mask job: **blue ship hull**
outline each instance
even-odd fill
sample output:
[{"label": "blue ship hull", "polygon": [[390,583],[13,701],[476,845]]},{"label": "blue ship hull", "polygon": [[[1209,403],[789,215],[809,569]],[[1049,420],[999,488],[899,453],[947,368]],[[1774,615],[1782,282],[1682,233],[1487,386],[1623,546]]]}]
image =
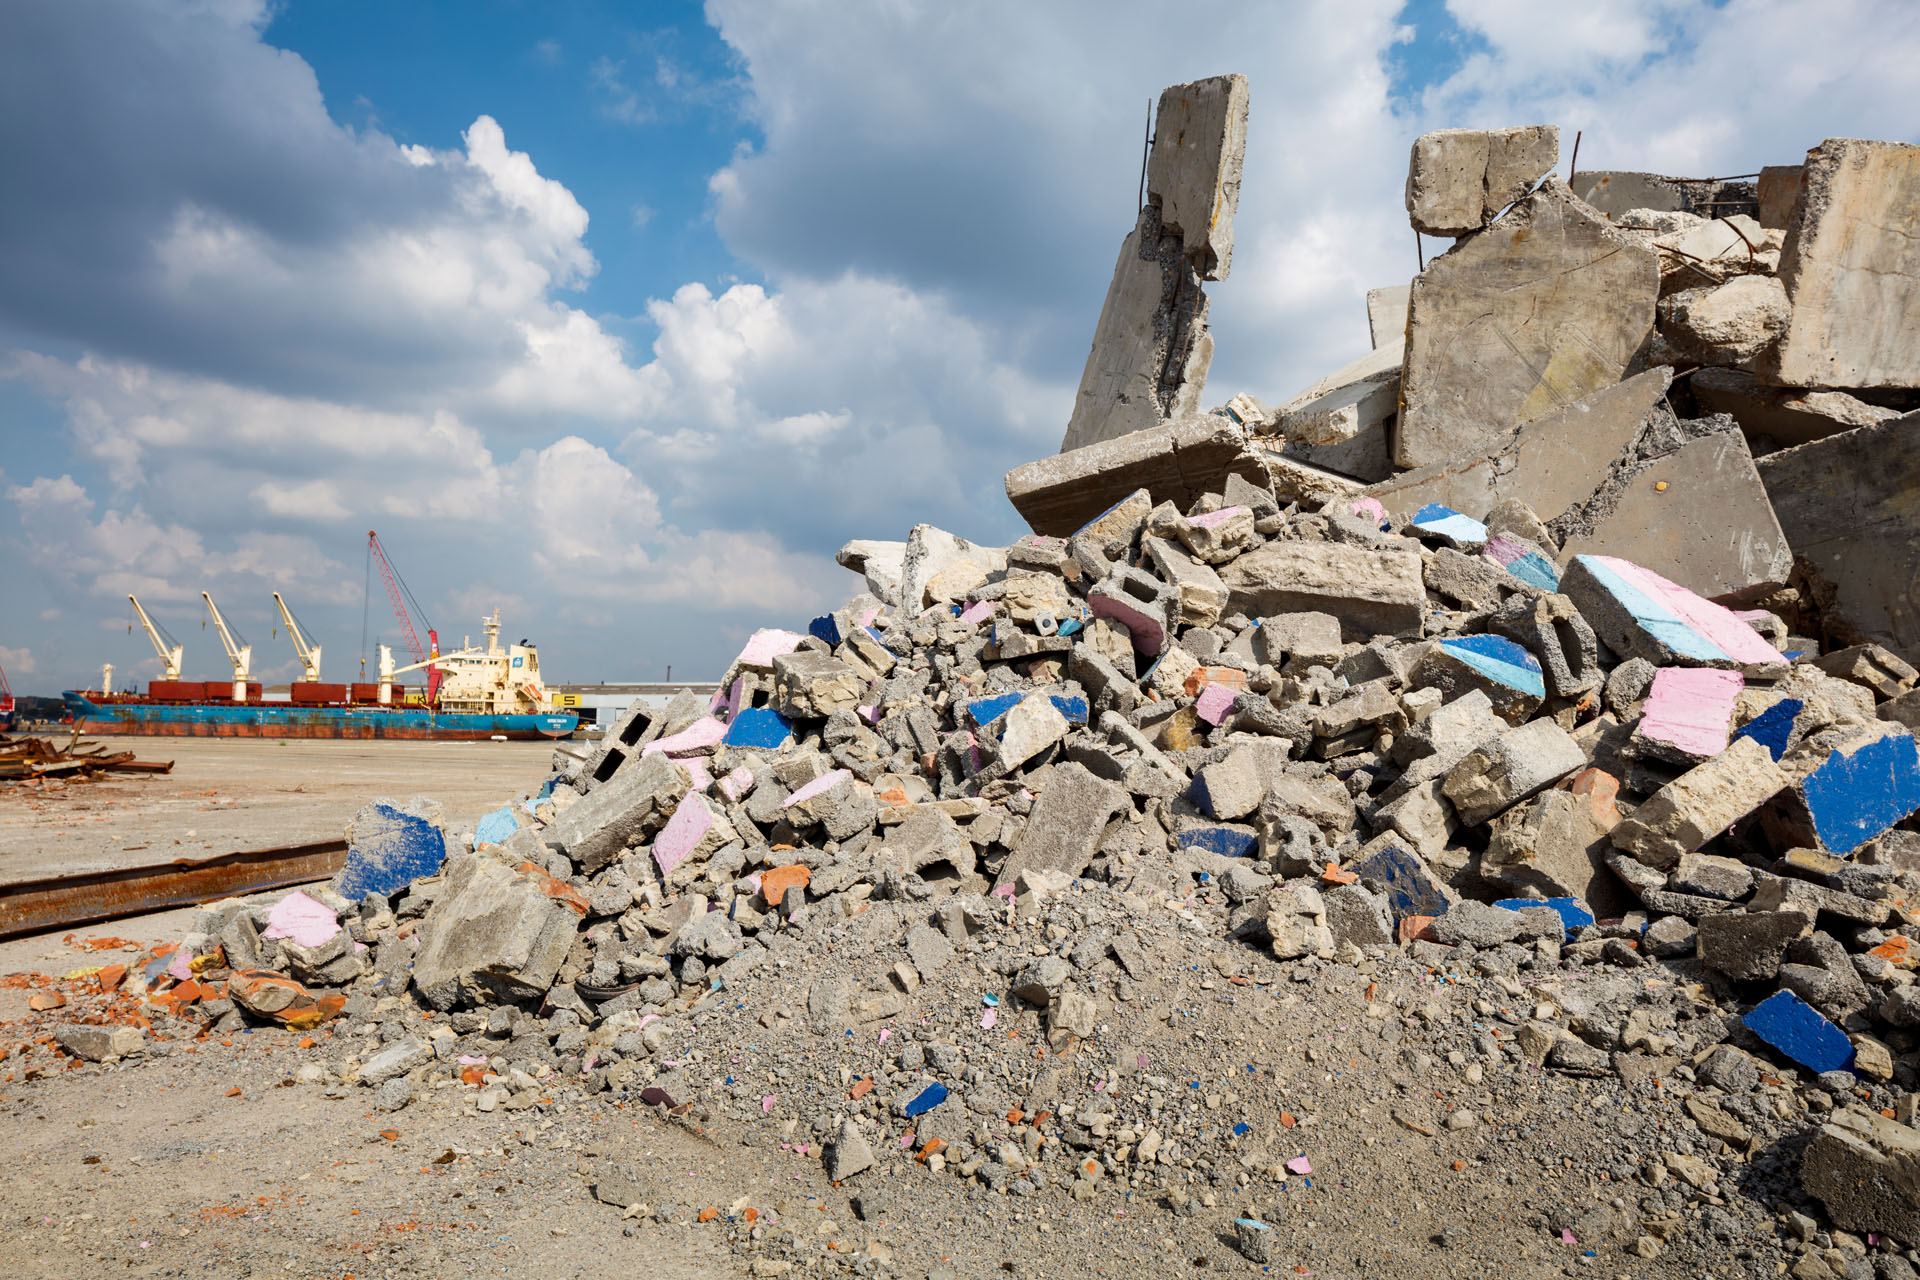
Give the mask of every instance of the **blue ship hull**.
[{"label": "blue ship hull", "polygon": [[437,740],[484,740],[502,736],[511,739],[557,739],[573,733],[579,718],[572,712],[503,715],[433,712],[420,707],[312,706],[283,703],[233,704],[193,703],[158,703],[132,698],[93,699],[83,693],[69,691],[62,695],[79,731],[90,735]]}]

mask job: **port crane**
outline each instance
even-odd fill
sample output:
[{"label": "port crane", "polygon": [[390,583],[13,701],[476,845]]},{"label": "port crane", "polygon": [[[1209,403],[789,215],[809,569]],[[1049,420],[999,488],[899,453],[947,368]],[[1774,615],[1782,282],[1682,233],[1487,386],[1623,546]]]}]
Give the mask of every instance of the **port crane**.
[{"label": "port crane", "polygon": [[284,624],[303,668],[302,681],[310,683],[320,682],[321,646],[310,644],[303,629],[278,591],[272,593]]},{"label": "port crane", "polygon": [[244,643],[244,637],[237,643],[234,635],[209,594],[203,590],[202,596],[215,627],[233,667],[233,702],[240,703],[246,702],[251,656],[251,646]]},{"label": "port crane", "polygon": [[162,665],[162,679],[166,681],[179,681],[182,667],[183,647],[167,632],[152,620],[135,596],[129,594],[128,599],[140,622]]},{"label": "port crane", "polygon": [[[402,630],[413,664],[401,670],[425,669],[427,673],[427,707],[436,706],[443,674],[437,665],[440,656],[437,631],[427,625],[428,646],[422,647],[413,622],[413,613],[420,613],[422,622],[426,620],[417,600],[393,567],[375,531],[369,530],[368,555],[370,564],[378,567],[393,610]],[[412,601],[412,612],[408,607],[408,601]],[[370,595],[370,580],[367,588]]]},{"label": "port crane", "polygon": [[4,668],[0,666],[0,731],[9,730],[12,725],[16,702],[5,675]]}]

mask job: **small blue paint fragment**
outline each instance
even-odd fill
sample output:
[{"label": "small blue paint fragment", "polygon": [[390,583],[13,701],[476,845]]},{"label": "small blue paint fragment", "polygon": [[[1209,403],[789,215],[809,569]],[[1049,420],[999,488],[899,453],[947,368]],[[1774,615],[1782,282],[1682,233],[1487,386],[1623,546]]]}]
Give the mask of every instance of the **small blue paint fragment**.
[{"label": "small blue paint fragment", "polygon": [[1546,690],[1539,661],[1523,647],[1503,637],[1486,634],[1477,634],[1441,640],[1440,647],[1445,653],[1486,678],[1531,696],[1544,698]]},{"label": "small blue paint fragment", "polygon": [[475,844],[501,844],[518,829],[519,824],[510,805],[501,807],[482,816],[476,825]]},{"label": "small blue paint fragment", "polygon": [[1219,825],[1193,828],[1179,833],[1176,838],[1178,846],[1182,849],[1197,849],[1231,858],[1247,856],[1257,843],[1257,834],[1249,828]]},{"label": "small blue paint fragment", "polygon": [[970,700],[967,704],[967,715],[975,727],[984,728],[998,720],[1020,702],[1024,695],[1016,692]]},{"label": "small blue paint fragment", "polygon": [[870,625],[862,628],[870,637],[878,643],[884,644],[884,639],[882,633],[877,629]]},{"label": "small blue paint fragment", "polygon": [[390,897],[421,877],[437,874],[447,854],[444,830],[426,818],[388,803],[376,801],[362,808],[351,821],[351,842],[345,863],[333,882],[333,889],[349,902],[358,903],[371,892]]},{"label": "small blue paint fragment", "polygon": [[838,646],[843,638],[838,622],[832,614],[818,616],[810,622],[808,630],[810,635],[823,641],[830,646]]},{"label": "small blue paint fragment", "polygon": [[1060,624],[1057,634],[1062,637],[1069,637],[1081,631],[1085,624],[1083,620],[1078,618],[1073,618],[1065,621]]},{"label": "small blue paint fragment", "polygon": [[1439,536],[1451,542],[1472,545],[1484,544],[1490,536],[1487,527],[1480,521],[1439,503],[1429,503],[1416,512],[1410,526],[1417,531]]},{"label": "small blue paint fragment", "polygon": [[1436,878],[1418,857],[1395,846],[1390,845],[1379,850],[1352,869],[1363,879],[1377,882],[1384,887],[1389,907],[1396,921],[1415,915],[1437,916],[1448,912],[1454,900],[1450,890]]},{"label": "small blue paint fragment", "polygon": [[1235,1136],[1244,1136],[1251,1131],[1251,1126],[1245,1122],[1237,1122],[1233,1127],[1233,1132]]},{"label": "small blue paint fragment", "polygon": [[937,1082],[929,1085],[904,1106],[904,1115],[908,1118],[916,1117],[943,1103],[949,1097],[949,1091],[946,1086]]},{"label": "small blue paint fragment", "polygon": [[986,993],[982,995],[983,1004],[988,1007],[996,1007],[1000,1004],[997,995],[990,993]]},{"label": "small blue paint fragment", "polygon": [[534,798],[537,803],[550,799],[557,781],[556,777],[549,777],[536,794]]},{"label": "small blue paint fragment", "polygon": [[789,740],[792,732],[790,723],[776,711],[770,708],[741,708],[729,725],[723,739],[727,746],[767,749],[777,749]]},{"label": "small blue paint fragment", "polygon": [[1801,792],[1821,842],[1828,851],[1845,856],[1920,808],[1920,746],[1910,734],[1895,732],[1848,752],[1834,752],[1802,783]]},{"label": "small blue paint fragment", "polygon": [[1793,992],[1781,990],[1760,1003],[1742,1019],[1743,1025],[1787,1057],[1816,1073],[1850,1068],[1854,1060],[1854,1050],[1845,1033]]},{"label": "small blue paint fragment", "polygon": [[1084,697],[1059,695],[1049,695],[1049,701],[1070,724],[1087,724],[1089,709],[1087,701]]},{"label": "small blue paint fragment", "polygon": [[1752,738],[1768,749],[1774,761],[1778,762],[1785,753],[1797,717],[1804,708],[1802,700],[1789,698],[1782,700],[1749,721],[1733,734],[1734,739]]},{"label": "small blue paint fragment", "polygon": [[1511,574],[1522,581],[1546,591],[1557,592],[1559,587],[1559,575],[1557,569],[1548,561],[1537,553],[1528,552],[1503,567]]},{"label": "small blue paint fragment", "polygon": [[1517,898],[1499,900],[1492,904],[1497,907],[1518,911],[1526,908],[1543,906],[1552,908],[1559,914],[1569,935],[1578,929],[1595,923],[1595,917],[1574,897],[1555,897],[1544,899],[1533,899]]}]

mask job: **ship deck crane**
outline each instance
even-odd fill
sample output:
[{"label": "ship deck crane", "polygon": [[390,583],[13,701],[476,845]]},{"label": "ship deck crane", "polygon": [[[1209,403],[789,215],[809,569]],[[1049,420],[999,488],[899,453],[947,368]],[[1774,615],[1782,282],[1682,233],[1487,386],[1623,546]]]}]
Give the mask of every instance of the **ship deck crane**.
[{"label": "ship deck crane", "polygon": [[233,667],[233,701],[240,704],[246,701],[252,647],[244,642],[243,636],[239,644],[208,592],[202,591],[203,599]]},{"label": "ship deck crane", "polygon": [[272,594],[289,635],[303,668],[302,681],[317,684],[320,680],[321,646],[310,644],[304,632],[280,593],[276,591]]},{"label": "ship deck crane", "polygon": [[173,637],[151,619],[135,596],[129,594],[128,599],[161,662],[163,671],[161,678],[166,681],[179,681],[181,672],[183,648]]},{"label": "ship deck crane", "polygon": [[11,729],[16,704],[14,696],[7,681],[4,668],[0,666],[0,731]]},{"label": "ship deck crane", "polygon": [[424,668],[428,670],[430,678],[436,674],[436,664],[447,659],[480,655],[481,650],[469,647],[452,653],[442,654],[436,651],[429,659],[406,666],[396,668],[393,663],[392,647],[382,644],[378,648],[378,679],[377,700],[380,705],[391,705],[394,677]]},{"label": "ship deck crane", "polygon": [[[406,670],[425,668],[428,676],[427,704],[430,708],[436,705],[443,674],[437,665],[439,654],[437,631],[428,625],[428,647],[422,648],[414,627],[412,613],[422,613],[422,622],[426,620],[417,600],[392,566],[375,531],[369,530],[368,557],[370,566],[378,566],[392,607],[415,663]],[[363,633],[362,661],[364,670],[365,637]],[[407,601],[412,601],[413,609],[409,612]],[[370,572],[366,591],[370,594]]]}]

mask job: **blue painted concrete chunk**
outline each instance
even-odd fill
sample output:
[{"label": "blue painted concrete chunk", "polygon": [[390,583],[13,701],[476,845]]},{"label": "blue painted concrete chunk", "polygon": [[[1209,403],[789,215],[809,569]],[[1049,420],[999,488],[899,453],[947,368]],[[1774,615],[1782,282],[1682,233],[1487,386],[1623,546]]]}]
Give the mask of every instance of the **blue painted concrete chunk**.
[{"label": "blue painted concrete chunk", "polygon": [[1179,833],[1175,840],[1181,849],[1196,848],[1222,856],[1235,858],[1247,856],[1257,843],[1257,836],[1251,829],[1224,825],[1193,828]]},{"label": "blue painted concrete chunk", "polygon": [[984,728],[1002,717],[1021,701],[1024,695],[1014,692],[970,700],[967,704],[968,716],[976,727]]},{"label": "blue painted concrete chunk", "polygon": [[368,804],[357,813],[346,829],[349,848],[345,863],[333,882],[333,889],[349,902],[359,902],[370,893],[388,896],[400,891],[417,879],[437,873],[447,854],[445,834],[439,822],[438,805],[417,801],[404,806],[383,800]]},{"label": "blue painted concrete chunk", "polygon": [[1635,618],[1635,622],[1678,655],[1701,661],[1718,661],[1730,656],[1690,627],[1670,608],[1651,597],[1592,556],[1580,556],[1575,558],[1613,598]]},{"label": "blue painted concrete chunk", "polygon": [[1503,637],[1491,635],[1472,635],[1442,640],[1439,645],[1446,653],[1489,679],[1532,696],[1545,698],[1544,678],[1538,660],[1523,647]]},{"label": "blue painted concrete chunk", "polygon": [[1438,520],[1451,516],[1463,514],[1441,503],[1429,503],[1422,506],[1414,515],[1412,523],[1416,525]]},{"label": "blue painted concrete chunk", "polygon": [[1568,934],[1595,922],[1595,917],[1578,899],[1571,897],[1555,897],[1544,899],[1533,899],[1517,898],[1499,900],[1492,904],[1497,907],[1518,911],[1526,908],[1543,906],[1552,908],[1559,914]]},{"label": "blue painted concrete chunk", "polygon": [[513,834],[520,825],[514,814],[512,806],[507,805],[483,815],[476,825],[475,844],[500,844]]},{"label": "blue painted concrete chunk", "polygon": [[1543,557],[1534,552],[1528,552],[1511,563],[1504,566],[1510,574],[1529,584],[1550,592],[1557,592],[1559,588],[1559,575],[1557,569]]},{"label": "blue painted concrete chunk", "polygon": [[1490,535],[1484,523],[1438,503],[1431,503],[1419,509],[1410,525],[1417,531],[1437,535],[1455,543],[1484,544]]},{"label": "blue painted concrete chunk", "polygon": [[808,629],[811,636],[821,639],[830,646],[838,646],[843,638],[837,620],[830,614],[817,617],[811,621]]},{"label": "blue painted concrete chunk", "polygon": [[1768,749],[1774,761],[1778,762],[1785,753],[1797,717],[1804,708],[1804,703],[1798,699],[1783,699],[1748,722],[1733,734],[1734,739],[1752,738]]},{"label": "blue painted concrete chunk", "polygon": [[904,1115],[908,1118],[916,1117],[943,1103],[949,1097],[949,1090],[943,1084],[936,1082],[929,1085],[903,1107]]},{"label": "blue painted concrete chunk", "polygon": [[1830,853],[1846,854],[1878,835],[1920,808],[1920,746],[1910,734],[1896,733],[1875,740],[1849,753],[1833,752],[1802,784],[1801,792],[1821,842]]},{"label": "blue painted concrete chunk", "polygon": [[1089,708],[1086,698],[1077,696],[1049,695],[1049,701],[1070,724],[1084,724],[1088,722]]},{"label": "blue painted concrete chunk", "polygon": [[1060,623],[1057,635],[1064,637],[1071,636],[1080,632],[1085,625],[1082,619],[1073,618]]},{"label": "blue painted concrete chunk", "polygon": [[1781,990],[1760,1003],[1742,1019],[1743,1025],[1782,1054],[1815,1073],[1851,1068],[1854,1060],[1854,1049],[1844,1032],[1791,991]]},{"label": "blue painted concrete chunk", "polygon": [[1454,900],[1451,891],[1437,879],[1418,857],[1395,846],[1386,846],[1352,868],[1363,879],[1379,883],[1383,888],[1396,922],[1409,916],[1419,915],[1438,916],[1449,910]]},{"label": "blue painted concrete chunk", "polygon": [[792,732],[790,723],[776,711],[770,708],[742,708],[730,723],[723,739],[726,745],[752,748],[777,749],[789,740]]}]

